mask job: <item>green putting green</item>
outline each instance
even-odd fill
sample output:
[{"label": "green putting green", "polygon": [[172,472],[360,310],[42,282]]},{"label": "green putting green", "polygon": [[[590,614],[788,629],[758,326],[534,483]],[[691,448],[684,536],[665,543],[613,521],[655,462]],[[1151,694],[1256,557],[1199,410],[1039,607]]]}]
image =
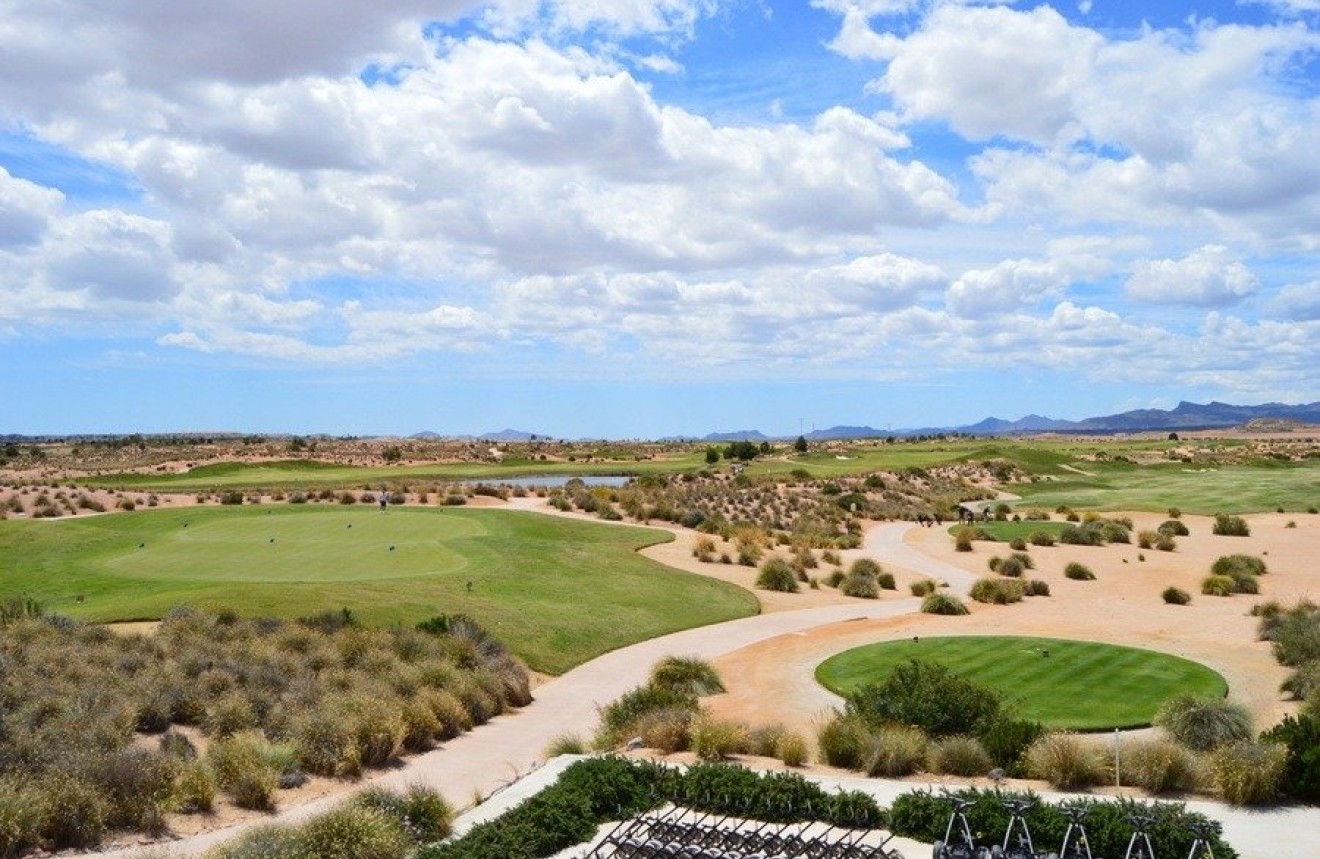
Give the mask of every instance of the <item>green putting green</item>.
[{"label": "green putting green", "polygon": [[995,691],[1023,717],[1041,722],[1048,727],[1087,731],[1148,726],[1163,702],[1180,693],[1223,696],[1228,688],[1222,676],[1207,667],[1182,658],[1143,649],[1090,642],[1045,638],[998,636],[969,636],[908,639],[867,645],[835,655],[817,667],[816,676],[821,684],[842,696],[864,684],[881,682],[893,667],[912,657],[939,663],[954,672]]},{"label": "green putting green", "polygon": [[159,618],[176,605],[294,618],[346,607],[368,624],[414,623],[444,612],[470,614],[538,670],[558,673],[608,650],[682,629],[754,614],[758,606],[751,592],[718,581],[669,568],[638,555],[637,549],[670,539],[667,532],[553,518],[531,513],[490,509],[337,507],[265,505],[152,511],[52,521],[0,521],[0,597],[31,596],[51,612],[97,621]]}]

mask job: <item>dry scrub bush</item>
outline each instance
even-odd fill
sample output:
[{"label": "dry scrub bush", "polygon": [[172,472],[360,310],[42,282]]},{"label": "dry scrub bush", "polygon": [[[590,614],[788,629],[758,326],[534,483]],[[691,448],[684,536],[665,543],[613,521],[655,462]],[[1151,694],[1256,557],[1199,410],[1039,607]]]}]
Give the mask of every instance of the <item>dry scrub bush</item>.
[{"label": "dry scrub bush", "polygon": [[923,613],[942,615],[965,615],[969,613],[967,608],[958,598],[948,594],[931,593],[923,599],[920,609]]},{"label": "dry scrub bush", "polygon": [[1004,605],[1019,602],[1023,599],[1025,592],[1025,585],[1021,581],[1009,579],[983,578],[974,583],[969,592],[969,597],[977,602]]},{"label": "dry scrub bush", "polygon": [[1089,581],[1095,579],[1095,574],[1086,566],[1078,562],[1070,562],[1065,566],[1064,573],[1065,577],[1069,579],[1081,581]]},{"label": "dry scrub bush", "polygon": [[1072,733],[1052,732],[1044,735],[1031,744],[1026,751],[1024,761],[1026,770],[1030,777],[1045,780],[1058,790],[1074,790],[1094,786],[1103,779],[1104,767],[1099,750],[1089,741]]},{"label": "dry scrub bush", "polygon": [[1209,774],[1205,764],[1194,752],[1171,740],[1162,738],[1139,738],[1122,744],[1120,756],[1120,777],[1124,784],[1139,787],[1154,794],[1170,792],[1190,792],[1202,789],[1209,783]]},{"label": "dry scrub bush", "polygon": [[1287,748],[1280,744],[1243,741],[1224,746],[1214,753],[1211,763],[1215,784],[1226,802],[1235,805],[1262,805],[1274,802],[1278,797],[1287,760]]},{"label": "dry scrub bush", "polygon": [[692,750],[699,759],[706,761],[722,760],[736,754],[747,753],[749,745],[749,738],[747,728],[739,723],[702,714],[693,721],[690,732]]},{"label": "dry scrub bush", "polygon": [[897,725],[878,729],[872,733],[863,753],[865,770],[871,777],[900,777],[920,771],[925,765],[928,739],[919,728]]},{"label": "dry scrub bush", "polygon": [[989,772],[993,765],[989,756],[976,737],[962,736],[953,736],[931,741],[928,756],[931,771],[937,774],[964,776],[982,776]]},{"label": "dry scrub bush", "polygon": [[862,769],[870,738],[870,729],[860,717],[835,714],[831,719],[820,726],[817,736],[817,742],[823,762],[831,766],[847,769]]},{"label": "dry scrub bush", "polygon": [[1252,735],[1252,724],[1250,712],[1244,705],[1223,698],[1180,694],[1166,701],[1155,716],[1154,723],[1162,728],[1181,744],[1193,750],[1206,751],[1249,739]]}]

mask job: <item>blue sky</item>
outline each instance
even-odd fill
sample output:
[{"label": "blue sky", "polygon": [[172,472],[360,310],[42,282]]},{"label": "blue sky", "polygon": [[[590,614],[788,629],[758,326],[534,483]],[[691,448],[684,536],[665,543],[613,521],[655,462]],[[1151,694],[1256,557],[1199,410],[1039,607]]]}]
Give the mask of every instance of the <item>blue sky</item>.
[{"label": "blue sky", "polygon": [[893,428],[971,423],[989,415],[1075,418],[1190,400],[1311,402],[1320,398],[1320,114],[1316,1],[1116,3],[683,0],[342,0],[331,15],[309,0],[223,4],[0,1],[0,396],[3,433],[212,430],[349,434],[470,433],[511,427],[566,437],[650,437],[749,428],[780,434],[843,423]]}]

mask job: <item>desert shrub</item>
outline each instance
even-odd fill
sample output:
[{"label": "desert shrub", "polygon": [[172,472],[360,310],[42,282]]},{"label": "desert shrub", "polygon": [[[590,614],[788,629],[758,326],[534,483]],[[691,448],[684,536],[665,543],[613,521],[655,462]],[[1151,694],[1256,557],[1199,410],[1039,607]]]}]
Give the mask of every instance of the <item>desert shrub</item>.
[{"label": "desert shrub", "polygon": [[1078,735],[1060,732],[1052,732],[1039,737],[1026,751],[1024,759],[1026,772],[1032,777],[1047,781],[1055,788],[1063,790],[1076,790],[1094,786],[1102,781],[1104,770],[1101,755],[1093,744]]},{"label": "desert shrub", "polygon": [[203,859],[316,859],[302,842],[299,831],[294,827],[267,823],[245,831],[236,838],[203,854]]},{"label": "desert shrub", "polygon": [[846,578],[846,573],[841,569],[835,569],[828,574],[825,579],[826,584],[832,587],[838,588]]},{"label": "desert shrub", "polygon": [[977,602],[1004,605],[1021,601],[1025,593],[1025,586],[1021,581],[990,578],[981,578],[974,583],[969,592],[969,597]]},{"label": "desert shrub", "polygon": [[1155,542],[1160,536],[1157,531],[1149,530],[1141,530],[1137,536],[1137,544],[1139,548],[1148,550],[1153,548]]},{"label": "desert shrub", "polygon": [[341,704],[341,718],[347,717],[360,760],[366,766],[382,766],[396,759],[402,750],[406,727],[399,709],[387,700],[361,695],[349,699]]},{"label": "desert shrub", "polygon": [[41,838],[43,843],[54,849],[96,847],[107,832],[108,809],[106,799],[96,786],[84,780],[65,773],[58,773],[43,779],[37,785],[37,800],[40,804]]},{"label": "desert shrub", "polygon": [[1262,614],[1258,632],[1262,639],[1271,641],[1272,651],[1277,661],[1286,666],[1299,667],[1309,662],[1320,660],[1320,607],[1308,600],[1301,600],[1293,607],[1286,610],[1278,605],[1276,611]]},{"label": "desert shrub", "polygon": [[854,569],[847,574],[840,587],[840,591],[845,595],[859,598],[872,599],[878,598],[879,591],[875,574],[866,570],[860,571]]},{"label": "desert shrub", "polygon": [[358,803],[348,803],[311,819],[299,829],[299,840],[309,854],[317,859],[402,859],[408,851],[409,844],[401,823],[379,809]]},{"label": "desert shrub", "polygon": [[637,687],[609,704],[601,712],[602,730],[618,739],[647,712],[677,710],[695,712],[697,708],[696,696],[687,693],[648,685]]},{"label": "desert shrub", "polygon": [[1284,794],[1294,799],[1314,804],[1320,802],[1320,713],[1304,712],[1296,716],[1287,715],[1281,723],[1262,735],[1261,741],[1277,744],[1286,750],[1286,757],[1280,784],[1280,788]]},{"label": "desert shrub", "polygon": [[1156,550],[1166,552],[1171,552],[1176,550],[1177,544],[1173,536],[1166,534],[1159,534],[1154,541],[1154,546]]},{"label": "desert shrub", "polygon": [[1099,530],[1085,527],[1067,526],[1058,535],[1058,542],[1069,545],[1095,546],[1103,544],[1103,538]]},{"label": "desert shrub", "polygon": [[785,727],[781,723],[757,727],[748,731],[747,753],[753,755],[764,757],[774,757],[780,741],[787,732]]},{"label": "desert shrub", "polygon": [[111,828],[134,828],[153,834],[160,834],[164,828],[164,819],[172,798],[179,767],[176,759],[159,751],[129,747],[118,752],[102,756],[95,765],[92,781],[102,792],[106,800],[106,825]]},{"label": "desert shrub", "polygon": [[209,813],[213,808],[217,787],[215,777],[209,765],[203,760],[190,760],[182,765],[175,787],[174,797],[177,810],[183,813]]},{"label": "desert shrub", "polygon": [[1168,519],[1157,527],[1157,533],[1176,537],[1179,536],[1189,536],[1190,532],[1186,525],[1182,522],[1176,519]]},{"label": "desert shrub", "polygon": [[1015,555],[1001,560],[994,570],[998,575],[1013,578],[1018,578],[1022,576],[1026,567]]},{"label": "desert shrub", "polygon": [[1224,514],[1216,514],[1212,530],[1213,535],[1230,536],[1250,536],[1249,526],[1242,517]]},{"label": "desert shrub", "polygon": [[749,742],[747,729],[739,723],[703,715],[693,721],[690,731],[692,750],[700,760],[709,761],[722,760],[736,754],[746,753]]},{"label": "desert shrub", "polygon": [[217,786],[232,798],[236,805],[242,808],[266,811],[274,809],[274,792],[278,788],[279,772],[271,764],[265,754],[267,742],[257,731],[247,731],[231,735],[212,744],[206,757],[215,775]]},{"label": "desert shrub", "polygon": [[587,750],[587,744],[579,735],[572,733],[564,733],[552,738],[543,753],[546,758],[551,758],[563,755],[576,755],[585,754]]},{"label": "desert shrub", "polygon": [[990,757],[978,739],[970,736],[953,736],[934,740],[929,744],[928,755],[930,770],[937,774],[964,776],[982,776],[989,772],[993,765]]},{"label": "desert shrub", "polygon": [[1212,565],[1211,573],[1215,575],[1224,575],[1236,577],[1240,575],[1258,576],[1267,573],[1267,566],[1262,558],[1243,554],[1233,554],[1219,557]]},{"label": "desert shrub", "polygon": [[769,559],[762,564],[755,582],[756,587],[767,590],[792,593],[799,592],[799,587],[795,572],[787,561],[777,557]]},{"label": "desert shrub", "polygon": [[862,768],[870,737],[870,729],[859,716],[836,713],[834,717],[824,723],[820,728],[817,735],[817,742],[822,760],[828,765],[841,768],[858,770]]},{"label": "desert shrub", "polygon": [[256,727],[258,723],[258,717],[247,695],[237,690],[229,690],[222,694],[208,709],[203,725],[208,735],[218,739],[240,731]]},{"label": "desert shrub", "polygon": [[779,739],[773,755],[780,759],[786,766],[795,767],[805,766],[809,761],[809,751],[806,739],[802,736],[794,732],[785,732]]},{"label": "desert shrub", "polygon": [[1048,583],[1039,579],[1030,579],[1025,582],[1024,595],[1028,597],[1041,596],[1050,596],[1050,587]]},{"label": "desert shrub", "polygon": [[948,594],[934,593],[929,593],[923,600],[920,607],[921,612],[940,615],[967,615],[968,611],[965,605],[956,597]]},{"label": "desert shrub", "polygon": [[1252,734],[1250,713],[1245,706],[1222,698],[1181,694],[1165,702],[1155,716],[1154,723],[1162,728],[1181,744],[1196,751],[1209,751],[1228,744],[1250,739]]},{"label": "desert shrub", "polygon": [[1192,792],[1205,786],[1207,779],[1205,769],[1195,754],[1183,746],[1170,740],[1156,737],[1134,739],[1123,744],[1121,752],[1121,779],[1126,784],[1139,787],[1155,795],[1172,791]]},{"label": "desert shrub", "polygon": [[1278,797],[1282,786],[1287,759],[1287,747],[1278,744],[1241,741],[1223,746],[1216,750],[1211,760],[1211,767],[1216,785],[1225,801],[1234,805],[1262,805],[1274,802]]},{"label": "desert shrub", "polygon": [[1027,543],[1024,539],[1020,538],[1013,538],[1009,544],[1011,549],[1018,551],[1025,551],[1027,548]]},{"label": "desert shrub", "polygon": [[350,725],[335,712],[313,708],[296,718],[292,737],[299,751],[299,763],[307,772],[332,777],[350,777],[360,775],[362,768],[362,761],[354,740]]},{"label": "desert shrub", "polygon": [[42,820],[42,810],[37,793],[21,781],[10,777],[0,776],[0,855],[8,859],[19,855],[38,845]]},{"label": "desert shrub", "polygon": [[969,552],[973,551],[973,540],[969,531],[964,528],[960,528],[954,533],[955,549],[959,552]]},{"label": "desert shrub", "polygon": [[1203,579],[1201,583],[1201,593],[1205,595],[1227,597],[1236,592],[1237,584],[1234,579],[1228,576],[1220,576],[1212,575]]},{"label": "desert shrub", "polygon": [[901,777],[921,770],[925,763],[927,740],[925,733],[918,728],[905,725],[892,725],[873,731],[865,752],[865,770],[871,777]]},{"label": "desert shrub", "polygon": [[937,586],[935,581],[930,579],[920,579],[909,584],[909,589],[914,597],[920,597],[926,596],[935,592]]},{"label": "desert shrub", "polygon": [[1042,547],[1051,547],[1056,544],[1056,540],[1053,534],[1045,531],[1036,531],[1028,535],[1028,542],[1032,545]]},{"label": "desert shrub", "polygon": [[378,787],[370,787],[354,796],[351,805],[380,812],[390,819],[414,842],[427,843],[446,838],[451,832],[455,814],[448,802],[435,790],[419,784],[411,784],[401,793]]},{"label": "desert shrub", "polygon": [[669,656],[656,663],[652,668],[650,674],[650,684],[673,691],[699,696],[709,695],[724,692],[725,687],[717,671],[708,661],[695,657],[685,657]]},{"label": "desert shrub", "polygon": [[1179,605],[1186,605],[1190,603],[1192,597],[1186,591],[1176,587],[1171,586],[1164,589],[1162,593],[1162,599],[1166,604]]},{"label": "desert shrub", "polygon": [[1066,578],[1080,581],[1089,581],[1095,579],[1095,574],[1086,566],[1078,562],[1069,562],[1064,569],[1064,574]]},{"label": "desert shrub", "polygon": [[883,572],[876,577],[876,584],[882,589],[887,590],[896,590],[897,588],[895,577],[891,573]]},{"label": "desert shrub", "polygon": [[918,727],[933,737],[975,733],[998,715],[1000,701],[994,692],[952,672],[940,663],[911,659],[896,666],[882,682],[863,685],[846,696],[846,711],[874,727],[896,724]]}]

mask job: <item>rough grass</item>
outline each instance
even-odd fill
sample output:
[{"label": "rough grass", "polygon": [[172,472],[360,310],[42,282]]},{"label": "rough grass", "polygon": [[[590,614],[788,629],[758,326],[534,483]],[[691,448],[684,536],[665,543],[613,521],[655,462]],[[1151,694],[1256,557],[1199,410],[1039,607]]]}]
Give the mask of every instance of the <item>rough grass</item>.
[{"label": "rough grass", "polygon": [[26,595],[42,603],[48,611],[96,621],[159,618],[177,604],[249,615],[296,617],[349,606],[365,624],[411,624],[443,612],[469,614],[537,670],[557,674],[606,651],[682,629],[754,614],[758,606],[750,592],[708,578],[673,570],[638,555],[636,549],[669,538],[657,530],[567,521],[517,511],[391,508],[388,513],[358,505],[347,507],[267,506],[164,510],[56,522],[0,521],[0,597]]},{"label": "rough grass", "polygon": [[1024,718],[1038,721],[1049,727],[1077,730],[1097,730],[1150,725],[1162,703],[1181,692],[1222,696],[1227,687],[1222,677],[1205,666],[1173,656],[1140,649],[1057,639],[998,636],[922,637],[917,641],[905,640],[868,645],[833,656],[817,667],[817,680],[842,696],[865,684],[882,682],[893,668],[910,657],[942,663],[955,672],[999,693]]}]

